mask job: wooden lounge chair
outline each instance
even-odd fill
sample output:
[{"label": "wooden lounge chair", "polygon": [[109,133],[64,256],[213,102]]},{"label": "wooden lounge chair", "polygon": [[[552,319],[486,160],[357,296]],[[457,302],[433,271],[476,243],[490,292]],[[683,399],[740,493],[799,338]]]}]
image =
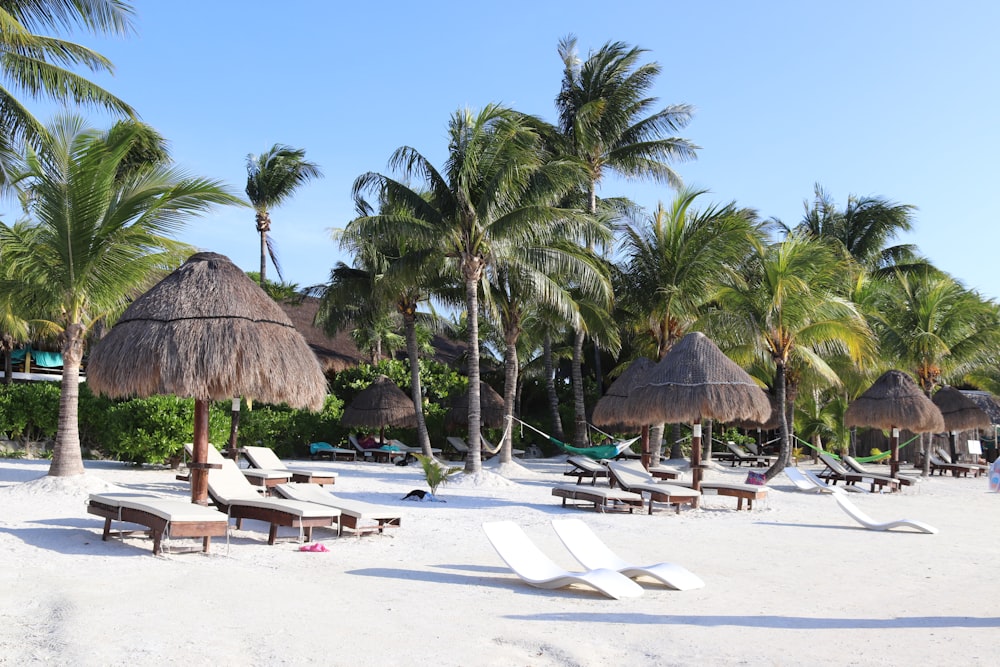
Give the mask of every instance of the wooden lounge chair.
[{"label": "wooden lounge chair", "polygon": [[[975,470],[974,476],[979,476],[988,472],[989,466],[981,464],[961,461],[953,461],[949,453],[944,447],[939,447],[936,451],[941,460],[950,465],[956,465],[967,466]],[[967,445],[978,454],[981,454],[981,444],[977,441],[970,440]]]},{"label": "wooden lounge chair", "polygon": [[314,442],[309,445],[311,458],[315,460],[323,457],[327,457],[331,460],[342,460],[355,461],[357,458],[357,452],[353,448],[349,449],[345,448],[335,447],[326,442]]},{"label": "wooden lounge chair", "polygon": [[919,478],[900,474],[894,477],[890,475],[883,475],[867,468],[855,459],[848,455],[843,455],[842,460],[850,470],[866,477],[885,477],[896,480],[899,486],[911,486],[920,482]]},{"label": "wooden lounge chair", "polygon": [[184,498],[167,498],[136,494],[90,494],[88,502],[87,512],[105,518],[102,540],[108,541],[112,521],[126,522],[147,527],[153,539],[153,555],[161,554],[163,538],[186,537],[202,537],[202,552],[209,553],[211,537],[227,535],[229,516],[214,509],[195,504]]},{"label": "wooden lounge chair", "polygon": [[[394,447],[398,450],[408,454],[422,454],[423,452],[421,448],[408,446],[397,439],[392,439],[387,443],[392,447]],[[431,447],[431,455],[436,456],[442,453],[442,449]]]},{"label": "wooden lounge chair", "polygon": [[488,539],[500,557],[523,581],[538,588],[551,589],[560,588],[575,584],[581,584],[591,587],[612,598],[637,597],[642,595],[643,589],[631,579],[611,569],[598,569],[581,572],[572,572],[564,570],[542,553],[517,524],[509,521],[484,522],[483,527]]},{"label": "wooden lounge chair", "polygon": [[[460,459],[464,459],[468,455],[469,449],[466,441],[462,438],[454,436],[450,436],[446,439],[449,445]],[[499,448],[494,446],[481,436],[481,457],[488,460],[498,454]],[[524,450],[518,449],[512,449],[512,456],[520,456],[524,454]]]},{"label": "wooden lounge chair", "polygon": [[[702,480],[699,485],[701,495],[717,495],[728,496],[737,498],[737,509],[742,510],[745,501],[748,510],[752,509],[754,501],[767,499],[768,490],[765,486],[728,482]],[[652,470],[647,471],[637,462],[621,462],[615,464],[620,471],[628,471],[636,481],[651,484],[660,484]],[[693,481],[676,479],[667,483],[691,489]]]},{"label": "wooden lounge chair", "polygon": [[614,570],[628,577],[633,578],[644,576],[656,579],[668,587],[677,590],[690,590],[704,587],[704,582],[698,577],[685,568],[676,564],[665,562],[644,566],[635,565],[621,558],[607,547],[592,531],[586,523],[577,519],[552,519],[551,523],[557,535],[573,556],[582,566],[590,569],[603,568]]},{"label": "wooden lounge chair", "polygon": [[836,492],[831,494],[841,509],[866,529],[878,531],[884,531],[896,528],[911,528],[919,532],[930,534],[938,533],[937,529],[921,521],[904,519],[882,522],[876,521],[853,504],[839,487]]},{"label": "wooden lounge chair", "polygon": [[608,478],[608,469],[598,462],[588,457],[580,455],[568,456],[565,462],[573,468],[564,472],[564,476],[573,476],[577,477],[577,485],[581,484],[585,478],[590,480],[591,485],[595,485],[598,478]]},{"label": "wooden lounge chair", "polygon": [[[242,468],[237,465],[237,467],[251,484],[261,487],[267,494],[276,485],[291,481],[291,473],[286,469],[280,470],[253,468]],[[232,460],[227,458],[211,444],[207,447],[207,463],[221,465],[223,461]],[[193,444],[186,443],[185,448],[189,455],[193,452]]]},{"label": "wooden lounge chair", "polygon": [[333,485],[338,475],[336,471],[322,470],[311,470],[290,468],[279,459],[271,448],[258,446],[247,446],[243,448],[245,457],[255,469],[265,469],[284,473],[290,476],[292,482],[312,483],[322,485]]},{"label": "wooden lounge chair", "polygon": [[675,504],[678,514],[683,503],[696,507],[701,493],[690,488],[667,482],[658,483],[649,476],[640,474],[632,467],[631,462],[609,461],[607,465],[610,476],[609,481],[614,480],[615,484],[625,491],[642,494],[649,494],[648,514],[653,514],[653,501],[668,504]]},{"label": "wooden lounge chair", "polygon": [[773,460],[769,457],[750,454],[744,451],[740,446],[730,440],[725,444],[732,455],[731,464],[733,466],[745,464],[761,467],[767,467]]},{"label": "wooden lounge chair", "polygon": [[406,453],[393,448],[388,443],[376,448],[366,448],[361,445],[354,434],[349,434],[348,441],[360,456],[361,455],[363,460],[387,463],[394,462],[405,457]]},{"label": "wooden lounge chair", "polygon": [[966,464],[962,464],[948,463],[939,456],[932,453],[930,456],[930,473],[938,472],[942,477],[945,472],[949,472],[955,477],[971,475],[976,478],[980,473],[979,468]]},{"label": "wooden lounge chair", "polygon": [[819,477],[835,485],[837,481],[844,481],[846,485],[853,485],[859,482],[869,483],[873,493],[886,487],[891,491],[899,490],[900,480],[887,476],[855,472],[847,469],[836,459],[829,454],[821,451],[818,456],[826,467]]},{"label": "wooden lounge chair", "polygon": [[365,533],[382,533],[386,527],[401,525],[401,514],[396,509],[359,501],[344,499],[314,485],[290,483],[276,487],[276,492],[284,498],[316,504],[336,509],[340,512],[339,520],[341,528],[347,528],[359,535]]},{"label": "wooden lounge chair", "polygon": [[636,506],[641,509],[645,504],[644,498],[639,494],[616,488],[565,484],[552,487],[552,496],[562,498],[562,506],[567,506],[567,500],[576,500],[591,504],[596,511],[605,512],[609,510],[616,510],[627,509],[630,514]]}]

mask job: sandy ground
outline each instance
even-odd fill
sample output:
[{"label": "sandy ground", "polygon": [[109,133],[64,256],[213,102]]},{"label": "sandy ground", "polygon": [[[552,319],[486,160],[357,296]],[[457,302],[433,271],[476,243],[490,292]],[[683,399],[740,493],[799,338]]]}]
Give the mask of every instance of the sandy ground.
[{"label": "sandy ground", "polygon": [[[186,495],[188,487],[167,470],[88,461],[86,475],[67,481],[44,477],[47,461],[0,460],[0,664],[95,665],[631,665],[989,665],[1000,622],[1000,584],[995,573],[1000,554],[996,528],[1000,496],[988,492],[986,479],[935,477],[900,494],[851,496],[852,501],[876,519],[918,518],[940,529],[938,535],[863,530],[828,497],[795,492],[783,475],[772,481],[768,500],[748,513],[735,511],[735,499],[707,496],[701,509],[628,515],[564,508],[550,493],[551,484],[565,482],[562,458],[517,463],[473,478],[462,475],[438,491],[445,503],[402,501],[405,492],[426,487],[419,468],[367,463],[290,462],[301,467],[334,469],[341,474],[334,490],[341,496],[399,507],[404,524],[385,535],[335,537],[335,532],[318,528],[315,538],[330,549],[325,553],[300,553],[296,530],[283,528],[276,546],[266,545],[266,525],[254,522],[213,541],[212,552],[152,556],[150,540],[138,536],[101,542],[102,519],[85,512],[87,492],[119,487],[162,494]],[[518,522],[540,547],[565,569],[580,569],[552,531],[549,520],[560,517],[579,517],[619,554],[639,564],[672,560],[704,579],[705,588],[680,593],[643,580],[644,596],[614,601],[584,587],[548,591],[529,587],[504,566],[480,528],[485,520],[510,519]],[[709,477],[742,481],[747,472],[715,465]]]}]

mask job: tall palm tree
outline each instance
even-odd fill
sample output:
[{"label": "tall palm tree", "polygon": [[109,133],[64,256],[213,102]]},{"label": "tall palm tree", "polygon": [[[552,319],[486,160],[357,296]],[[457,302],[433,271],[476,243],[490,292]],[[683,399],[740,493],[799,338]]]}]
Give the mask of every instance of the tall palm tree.
[{"label": "tall palm tree", "polygon": [[0,253],[5,267],[0,285],[0,294],[8,295],[32,313],[39,314],[61,332],[63,367],[58,429],[49,475],[74,475],[83,473],[77,416],[79,371],[87,333],[94,324],[123,310],[128,300],[188,254],[190,248],[170,238],[191,216],[204,212],[213,204],[236,204],[240,201],[216,182],[187,175],[165,164],[130,171],[119,179],[120,163],[128,156],[141,129],[103,133],[87,128],[78,117],[64,116],[48,127],[38,151],[28,150],[18,172],[17,185],[27,191],[27,219],[12,225],[0,223]]},{"label": "tall palm tree", "polygon": [[11,91],[22,91],[33,97],[43,97],[54,101],[100,108],[122,116],[135,116],[134,110],[126,103],[106,90],[71,70],[80,66],[94,72],[112,72],[114,68],[109,60],[95,51],[58,37],[36,34],[40,31],[58,33],[80,28],[93,34],[126,35],[133,31],[133,10],[130,4],[119,0],[89,0],[85,2],[67,2],[63,0],[34,0],[30,1],[7,1],[0,4],[0,75],[6,84],[0,86],[0,146],[15,146],[24,141],[37,145],[44,133],[44,127]]},{"label": "tall palm tree", "polygon": [[305,159],[305,150],[292,148],[286,145],[274,144],[269,150],[259,155],[249,154],[246,159],[247,174],[246,193],[255,211],[256,228],[261,240],[260,271],[261,287],[265,284],[267,261],[269,256],[281,278],[281,272],[273,243],[268,235],[272,223],[270,214],[271,210],[290,198],[297,189],[311,179],[321,177],[322,173],[317,165]]},{"label": "tall palm tree", "polygon": [[780,242],[768,245],[755,238],[743,276],[730,276],[716,296],[720,311],[714,315],[721,335],[743,343],[743,349],[733,347],[735,354],[750,352],[769,360],[774,366],[774,390],[779,414],[780,450],[778,457],[766,474],[770,479],[790,463],[790,433],[786,402],[786,375],[791,364],[802,364],[823,375],[833,384],[838,379],[819,352],[841,351],[858,360],[870,342],[868,327],[852,303],[840,295],[843,283],[844,263],[827,244],[802,233],[793,233]]},{"label": "tall palm tree", "polygon": [[[540,122],[500,105],[489,105],[476,114],[468,109],[454,113],[448,127],[448,153],[443,173],[412,147],[400,147],[390,159],[390,168],[401,172],[401,180],[370,171],[354,181],[354,195],[365,209],[364,193],[388,198],[399,206],[400,210],[356,219],[357,232],[375,238],[405,238],[420,246],[434,246],[438,256],[450,264],[463,285],[469,336],[469,453],[464,470],[472,474],[481,470],[479,337],[480,287],[487,267],[500,260],[532,262],[542,258],[557,220],[562,230],[586,223],[571,212],[554,205],[581,181],[581,167],[573,160],[553,160],[545,151],[536,128]],[[417,190],[407,184],[412,178],[420,183]]]}]

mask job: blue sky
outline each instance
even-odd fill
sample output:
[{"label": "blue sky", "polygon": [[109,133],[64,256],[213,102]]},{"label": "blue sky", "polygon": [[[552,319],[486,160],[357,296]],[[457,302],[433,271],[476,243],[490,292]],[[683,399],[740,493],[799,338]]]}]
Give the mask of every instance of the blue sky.
[{"label": "blue sky", "polygon": [[[1000,127],[997,121],[1000,3],[959,0],[952,4],[924,1],[661,1],[452,3],[439,1],[362,3],[292,0],[280,5],[260,1],[136,1],[138,34],[128,39],[75,38],[109,56],[118,68],[114,77],[97,77],[169,140],[175,160],[191,172],[221,180],[243,193],[246,156],[282,142],[305,150],[325,173],[272,213],[274,237],[286,280],[305,286],[325,281],[337,260],[349,261],[328,233],[352,218],[351,183],[363,171],[385,171],[388,157],[397,146],[411,145],[440,166],[445,154],[445,125],[454,110],[499,102],[553,121],[561,71],[556,42],[569,33],[576,34],[582,55],[613,39],[640,46],[664,68],[653,93],[664,104],[685,102],[697,108],[692,122],[681,134],[701,147],[697,161],[675,165],[687,185],[710,190],[703,203],[733,201],[794,225],[818,182],[842,207],[850,194],[881,196],[918,207],[914,232],[901,240],[916,243],[933,262],[985,296],[1000,297],[994,249],[1000,239],[994,219]],[[246,270],[257,270],[260,245],[251,210],[227,209],[193,221],[181,238],[201,248],[225,254]],[[665,186],[607,180],[599,195],[625,195],[649,209],[673,196]],[[95,126],[107,121],[90,112]]]}]

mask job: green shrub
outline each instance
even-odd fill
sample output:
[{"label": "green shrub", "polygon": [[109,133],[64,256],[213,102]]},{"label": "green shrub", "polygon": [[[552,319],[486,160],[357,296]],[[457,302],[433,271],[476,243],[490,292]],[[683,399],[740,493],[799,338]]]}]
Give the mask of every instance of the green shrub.
[{"label": "green shrub", "polygon": [[43,382],[33,382],[0,385],[0,434],[5,434],[10,440],[39,441],[54,438],[57,432],[60,389],[59,383]]}]

